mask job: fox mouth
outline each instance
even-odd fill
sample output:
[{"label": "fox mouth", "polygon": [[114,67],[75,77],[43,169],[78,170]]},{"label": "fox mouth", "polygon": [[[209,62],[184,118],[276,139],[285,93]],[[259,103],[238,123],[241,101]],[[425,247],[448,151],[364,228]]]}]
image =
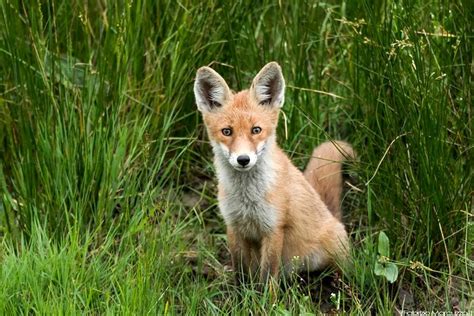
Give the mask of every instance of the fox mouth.
[{"label": "fox mouth", "polygon": [[266,148],[265,144],[262,145],[257,151],[253,153],[254,158],[255,156],[255,161],[246,165],[244,165],[233,163],[233,162],[230,158],[229,161],[230,165],[236,170],[240,172],[247,172],[251,169],[255,167],[258,163],[258,158],[262,155]]},{"label": "fox mouth", "polygon": [[229,163],[232,168],[240,172],[247,172],[251,169],[257,164],[257,160],[254,153],[254,158],[246,164],[238,163],[240,162],[232,160],[232,158],[228,160]]},{"label": "fox mouth", "polygon": [[235,170],[237,170],[241,172],[245,172],[250,170],[250,168],[251,170],[253,166],[248,165],[246,166],[233,166]]}]

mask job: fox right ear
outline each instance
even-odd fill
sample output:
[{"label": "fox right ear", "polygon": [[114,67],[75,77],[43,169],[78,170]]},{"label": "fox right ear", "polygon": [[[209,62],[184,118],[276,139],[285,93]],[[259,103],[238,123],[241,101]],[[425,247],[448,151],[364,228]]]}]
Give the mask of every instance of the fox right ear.
[{"label": "fox right ear", "polygon": [[197,106],[200,112],[208,112],[221,107],[224,105],[231,95],[230,89],[223,78],[215,71],[209,67],[202,67],[198,69],[194,85],[194,92]]}]

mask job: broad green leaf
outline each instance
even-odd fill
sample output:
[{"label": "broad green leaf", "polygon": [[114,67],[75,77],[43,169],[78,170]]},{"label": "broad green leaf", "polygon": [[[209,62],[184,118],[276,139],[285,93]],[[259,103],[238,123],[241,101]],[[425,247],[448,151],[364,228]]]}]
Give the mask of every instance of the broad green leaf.
[{"label": "broad green leaf", "polygon": [[391,283],[392,283],[397,279],[398,275],[398,268],[395,264],[390,262],[383,264],[379,262],[376,262],[374,268],[374,273],[378,276],[383,276]]},{"label": "broad green leaf", "polygon": [[390,257],[389,239],[388,239],[387,235],[383,232],[381,232],[379,233],[378,242],[378,251],[381,256]]},{"label": "broad green leaf", "polygon": [[376,262],[374,267],[374,271],[375,275],[379,276],[383,276],[384,274],[384,269],[385,269],[384,265],[378,262]]},{"label": "broad green leaf", "polygon": [[387,263],[385,267],[385,271],[384,275],[390,283],[392,283],[397,280],[398,274],[398,268],[395,264],[390,262],[391,263]]}]

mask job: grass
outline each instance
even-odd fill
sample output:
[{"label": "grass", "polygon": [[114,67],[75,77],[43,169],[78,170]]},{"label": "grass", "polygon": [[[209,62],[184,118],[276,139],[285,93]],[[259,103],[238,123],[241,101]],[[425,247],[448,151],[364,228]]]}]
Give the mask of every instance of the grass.
[{"label": "grass", "polygon": [[[473,242],[472,173],[473,9],[468,1],[423,1],[259,2],[132,1],[123,3],[70,1],[0,2],[0,285],[0,314],[248,314],[300,314],[330,311],[354,314],[411,310],[473,311]],[[196,68],[209,64],[222,74],[234,89],[246,88],[258,70],[271,59],[281,63],[288,86],[284,111],[286,119],[280,122],[279,141],[298,167],[303,168],[313,147],[325,139],[346,139],[355,145],[360,159],[350,167],[358,181],[345,198],[347,226],[353,242],[353,266],[339,275],[330,269],[318,275],[295,277],[282,287],[235,286],[226,267],[229,261],[225,243],[225,228],[217,209],[211,151],[191,92]],[[390,263],[396,264],[399,274],[393,285],[373,271],[379,259],[377,239],[382,230],[390,239]]]}]

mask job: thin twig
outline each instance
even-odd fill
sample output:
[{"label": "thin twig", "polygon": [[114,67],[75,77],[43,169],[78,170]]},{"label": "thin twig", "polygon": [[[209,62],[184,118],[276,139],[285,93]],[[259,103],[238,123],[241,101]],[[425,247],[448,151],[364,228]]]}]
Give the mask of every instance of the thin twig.
[{"label": "thin twig", "polygon": [[366,187],[371,182],[378,172],[379,169],[389,150],[396,140],[398,140],[400,137],[408,135],[407,134],[407,132],[396,137],[389,145],[384,153],[384,154],[378,164],[374,173],[370,179],[365,183]]},{"label": "thin twig", "polygon": [[288,88],[304,91],[312,92],[324,95],[330,96],[336,98],[343,99],[347,99],[343,97],[335,94],[333,93],[328,92],[320,90],[306,88],[291,86],[292,85],[287,85]]}]

